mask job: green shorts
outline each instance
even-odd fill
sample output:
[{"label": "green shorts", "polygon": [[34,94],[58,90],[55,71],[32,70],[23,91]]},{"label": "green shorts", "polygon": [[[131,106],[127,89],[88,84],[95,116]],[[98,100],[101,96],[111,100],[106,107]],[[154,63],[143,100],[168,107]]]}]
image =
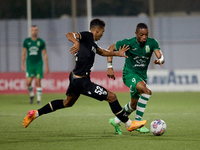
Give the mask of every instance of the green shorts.
[{"label": "green shorts", "polygon": [[30,77],[43,78],[43,66],[41,65],[38,65],[34,66],[27,66],[26,74],[26,78]]},{"label": "green shorts", "polygon": [[139,99],[140,95],[141,94],[137,91],[136,86],[138,82],[142,81],[146,82],[137,74],[129,73],[127,74],[123,74],[123,81],[126,86],[129,87],[130,91],[131,98],[138,99]]}]

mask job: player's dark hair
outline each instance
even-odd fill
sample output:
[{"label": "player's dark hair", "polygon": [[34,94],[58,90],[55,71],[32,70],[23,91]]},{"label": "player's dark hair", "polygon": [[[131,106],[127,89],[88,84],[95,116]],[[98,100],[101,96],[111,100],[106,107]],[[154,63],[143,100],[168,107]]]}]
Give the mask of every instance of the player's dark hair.
[{"label": "player's dark hair", "polygon": [[144,23],[139,23],[136,28],[136,32],[138,29],[148,29],[148,26]]},{"label": "player's dark hair", "polygon": [[33,25],[30,27],[39,27],[37,25]]},{"label": "player's dark hair", "polygon": [[97,19],[93,19],[90,23],[90,29],[91,29],[97,26],[100,28],[106,27],[105,26],[105,22],[103,20]]}]

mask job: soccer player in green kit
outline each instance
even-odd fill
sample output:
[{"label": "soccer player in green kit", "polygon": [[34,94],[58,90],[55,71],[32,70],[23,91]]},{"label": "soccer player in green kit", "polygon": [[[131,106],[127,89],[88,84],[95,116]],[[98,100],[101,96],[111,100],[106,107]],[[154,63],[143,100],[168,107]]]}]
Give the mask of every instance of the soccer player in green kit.
[{"label": "soccer player in green kit", "polygon": [[[128,58],[126,58],[125,63],[123,69],[123,81],[126,86],[130,88],[131,101],[124,106],[124,108],[123,108],[127,115],[129,115],[134,111],[136,110],[135,120],[139,122],[142,118],[146,107],[147,102],[149,99],[152,93],[150,89],[146,83],[147,83],[147,72],[148,66],[152,55],[153,51],[158,59],[154,60],[154,64],[158,64],[162,67],[163,62],[164,64],[164,58],[159,46],[158,42],[154,39],[148,37],[148,29],[147,25],[143,23],[139,23],[136,28],[136,37],[135,37],[128,39],[124,39],[113,44],[107,48],[111,51],[114,51],[119,49],[119,47],[125,45],[129,45],[130,49],[126,52],[126,56],[127,54]],[[120,127],[120,122],[121,122],[117,117],[109,119],[109,123],[114,126],[116,135],[117,134],[122,134]],[[107,57],[108,65],[107,76],[110,78],[115,79],[114,72],[112,64],[112,57]],[[149,131],[145,126],[137,130],[136,128],[136,130],[141,133],[148,133]]]},{"label": "soccer player in green kit", "polygon": [[[22,71],[25,71],[25,67],[24,63],[26,58],[26,72],[27,84],[30,95],[30,104],[34,103],[33,102],[34,96],[33,88],[31,84],[34,77],[36,78],[36,88],[37,98],[37,102],[39,105],[41,101],[42,89],[41,84],[41,80],[43,77],[43,59],[44,57],[45,67],[45,72],[49,74],[48,58],[47,54],[45,41],[40,38],[38,38],[38,34],[39,30],[38,31],[38,26],[34,25],[31,28],[31,37],[25,39],[23,45],[22,60],[21,67]],[[42,55],[43,53],[43,57],[42,59]]]}]

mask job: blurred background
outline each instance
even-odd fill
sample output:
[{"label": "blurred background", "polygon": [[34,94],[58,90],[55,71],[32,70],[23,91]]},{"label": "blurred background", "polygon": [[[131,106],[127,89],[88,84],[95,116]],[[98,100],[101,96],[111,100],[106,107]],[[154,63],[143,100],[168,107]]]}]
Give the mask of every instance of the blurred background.
[{"label": "blurred background", "polygon": [[[88,30],[88,22],[94,18],[99,18],[104,20],[106,24],[104,35],[100,41],[98,41],[98,45],[105,48],[119,40],[135,36],[135,28],[138,23],[143,22],[148,25],[150,37],[154,37],[159,43],[162,51],[165,57],[166,63],[161,67],[150,64],[149,69],[167,69],[171,70],[178,69],[199,69],[200,67],[199,59],[200,53],[200,0],[183,0],[181,1],[167,0],[100,0],[0,0],[0,72],[21,72],[21,57],[23,40],[30,35],[29,33],[30,25],[39,25],[39,36],[46,41],[49,60],[50,71],[71,71],[74,65],[73,56],[69,54],[69,49],[72,45],[65,36],[66,32],[77,31],[83,31]],[[96,60],[94,65],[93,70],[98,71],[103,71],[108,70],[106,66],[107,62],[105,57],[96,56]],[[114,58],[113,62],[115,70],[122,70],[124,62],[124,58]]]}]

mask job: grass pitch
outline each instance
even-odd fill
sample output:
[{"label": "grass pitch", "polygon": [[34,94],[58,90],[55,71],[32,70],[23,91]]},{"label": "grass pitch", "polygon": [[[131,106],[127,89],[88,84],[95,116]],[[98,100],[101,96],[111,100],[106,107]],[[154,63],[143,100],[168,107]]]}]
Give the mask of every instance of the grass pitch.
[{"label": "grass pitch", "polygon": [[[22,122],[28,111],[32,109],[38,109],[50,101],[56,99],[61,99],[65,98],[65,94],[43,94],[42,102],[41,105],[37,105],[36,101],[31,106],[29,103],[29,95],[0,95],[0,150],[51,150],[89,150],[93,149],[98,150],[117,150],[127,149],[142,150],[140,149],[154,150],[200,150],[200,107],[200,93],[196,92],[185,92],[183,93],[154,93],[148,102],[146,110],[143,119],[147,119],[147,123],[146,127],[149,128],[150,123],[155,119],[163,119],[167,125],[167,131],[161,136],[155,136],[151,133],[145,134],[141,134],[136,131],[132,132],[128,132],[123,125],[121,127],[123,135],[114,135],[114,129],[108,122],[113,115],[107,102],[99,102],[96,100],[83,96],[82,95],[73,107],[60,110],[40,117],[35,120],[26,128],[22,127]],[[124,106],[130,99],[129,93],[117,93],[118,98],[121,105]],[[135,112],[129,118],[133,120],[135,116]]]}]

